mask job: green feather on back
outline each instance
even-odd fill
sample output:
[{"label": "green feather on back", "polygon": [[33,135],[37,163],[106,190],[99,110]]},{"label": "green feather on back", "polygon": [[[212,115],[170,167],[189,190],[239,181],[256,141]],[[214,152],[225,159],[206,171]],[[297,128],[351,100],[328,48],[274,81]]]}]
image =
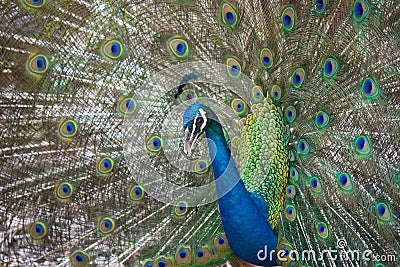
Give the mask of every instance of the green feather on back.
[{"label": "green feather on back", "polygon": [[268,207],[268,219],[273,228],[275,226],[283,208],[283,203],[284,193],[288,177],[288,153],[287,148],[289,135],[286,128],[283,123],[282,112],[278,111],[269,98],[265,98],[262,103],[255,104],[251,107],[251,111],[242,122],[241,133],[237,140],[235,140],[237,155],[235,158],[238,164],[239,171],[247,190],[251,193],[256,193],[263,197]]}]

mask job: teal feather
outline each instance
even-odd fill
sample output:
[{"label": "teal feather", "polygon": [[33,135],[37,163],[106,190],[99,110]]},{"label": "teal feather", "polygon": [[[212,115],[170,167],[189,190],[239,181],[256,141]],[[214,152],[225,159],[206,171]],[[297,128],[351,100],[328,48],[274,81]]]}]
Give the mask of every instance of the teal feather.
[{"label": "teal feather", "polygon": [[[290,262],[278,261],[284,266],[399,266],[400,141],[400,4],[399,0],[301,1],[238,1],[192,0],[126,1],[7,0],[0,3],[0,169],[0,247],[1,266],[194,266],[244,265],[244,261],[254,262],[255,243],[245,237],[267,229],[270,244],[278,240],[277,249],[320,252],[330,248],[336,249],[340,240],[347,242],[346,250],[371,251],[376,255],[385,255],[387,260],[298,259]],[[249,195],[242,188],[236,203],[221,197],[218,206],[214,180],[218,164],[210,157],[207,140],[200,135],[191,157],[184,156],[183,111],[204,98],[225,128],[218,136],[230,147],[221,156],[232,156],[236,163],[227,168],[230,173],[237,173]],[[258,228],[247,221],[242,231],[228,220],[238,223],[247,213],[261,220],[265,228]],[[163,185],[164,180],[177,185],[176,200],[168,202],[169,192],[167,187],[150,188],[149,184]],[[208,186],[205,195],[188,194],[180,189]],[[240,206],[243,217],[227,212]],[[222,63],[211,71],[207,67]]]}]

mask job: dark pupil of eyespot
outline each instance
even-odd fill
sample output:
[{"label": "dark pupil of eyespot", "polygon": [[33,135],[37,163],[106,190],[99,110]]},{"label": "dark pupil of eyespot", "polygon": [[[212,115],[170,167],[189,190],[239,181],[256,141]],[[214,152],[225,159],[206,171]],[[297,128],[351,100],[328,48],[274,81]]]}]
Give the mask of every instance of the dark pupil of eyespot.
[{"label": "dark pupil of eyespot", "polygon": [[331,61],[328,61],[326,64],[326,72],[329,74],[331,74],[333,69],[333,66]]},{"label": "dark pupil of eyespot", "polygon": [[323,124],[324,122],[324,118],[323,114],[319,114],[318,117],[318,122],[319,124]]},{"label": "dark pupil of eyespot", "polygon": [[140,196],[141,194],[141,189],[137,188],[135,188],[135,192],[136,196]]},{"label": "dark pupil of eyespot", "polygon": [[290,26],[292,22],[292,18],[288,15],[286,13],[284,16],[284,22],[286,26]]},{"label": "dark pupil of eyespot", "polygon": [[77,254],[76,257],[75,256],[77,262],[83,262],[84,259],[82,255],[81,254]]},{"label": "dark pupil of eyespot", "polygon": [[133,106],[133,104],[131,100],[127,100],[126,103],[126,108],[129,110],[131,110]]},{"label": "dark pupil of eyespot", "polygon": [[199,166],[201,169],[205,169],[206,168],[206,164],[204,162],[200,162],[199,165]]},{"label": "dark pupil of eyespot", "polygon": [[291,251],[287,248],[284,248],[284,253],[285,251],[284,256],[288,256],[290,252]]},{"label": "dark pupil of eyespot", "polygon": [[318,184],[317,180],[312,180],[312,186],[313,188],[317,188]]},{"label": "dark pupil of eyespot", "polygon": [[181,252],[180,250],[180,256],[181,258],[185,258],[186,257],[186,253],[183,249]]},{"label": "dark pupil of eyespot", "polygon": [[361,17],[362,16],[364,12],[362,4],[363,3],[357,2],[355,6],[356,15],[357,17]]},{"label": "dark pupil of eyespot", "polygon": [[104,160],[104,164],[103,162],[105,168],[108,169],[110,166],[110,162],[108,160]]},{"label": "dark pupil of eyespot", "polygon": [[118,45],[114,44],[111,46],[111,50],[114,55],[117,51],[117,46]]},{"label": "dark pupil of eyespot", "polygon": [[37,66],[40,68],[42,68],[44,64],[42,59],[38,59],[37,62]]},{"label": "dark pupil of eyespot", "polygon": [[180,54],[184,52],[184,48],[185,48],[183,43],[181,42],[177,45],[176,49],[179,54]]},{"label": "dark pupil of eyespot", "polygon": [[38,224],[35,228],[35,231],[39,234],[41,234],[43,231],[42,227],[39,225]]},{"label": "dark pupil of eyespot", "polygon": [[294,77],[294,81],[297,85],[298,83],[299,85],[300,81],[301,78],[299,74],[295,74]]},{"label": "dark pupil of eyespot", "polygon": [[70,123],[69,122],[66,126],[68,132],[72,132],[73,130],[73,125]]},{"label": "dark pupil of eyespot", "polygon": [[346,185],[347,183],[347,179],[348,181],[347,176],[343,175],[341,177],[341,181],[342,185]]},{"label": "dark pupil of eyespot", "polygon": [[62,187],[62,191],[66,194],[70,193],[69,192],[69,187],[67,185],[63,185]]},{"label": "dark pupil of eyespot", "polygon": [[303,142],[301,143],[300,144],[300,148],[303,152],[305,149],[305,143]]},{"label": "dark pupil of eyespot", "polygon": [[364,87],[365,91],[367,94],[371,94],[372,90],[372,82],[369,80],[368,79],[365,83]]},{"label": "dark pupil of eyespot", "polygon": [[231,12],[227,12],[225,16],[226,19],[228,23],[233,23],[234,21],[234,14]]},{"label": "dark pupil of eyespot", "polygon": [[363,149],[365,144],[365,140],[362,138],[360,138],[358,142],[358,149],[361,150]]},{"label": "dark pupil of eyespot", "polygon": [[382,206],[379,206],[379,212],[380,216],[383,216],[384,215],[386,211],[386,207],[384,205],[380,205]]},{"label": "dark pupil of eyespot", "polygon": [[319,10],[321,10],[323,8],[324,4],[322,0],[316,0],[316,5]]}]

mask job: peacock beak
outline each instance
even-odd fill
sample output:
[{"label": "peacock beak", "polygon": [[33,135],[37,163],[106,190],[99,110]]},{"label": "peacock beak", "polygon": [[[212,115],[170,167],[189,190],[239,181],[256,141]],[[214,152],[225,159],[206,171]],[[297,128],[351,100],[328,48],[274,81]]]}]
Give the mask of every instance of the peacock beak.
[{"label": "peacock beak", "polygon": [[195,144],[199,136],[200,136],[201,132],[196,133],[190,132],[189,131],[187,128],[185,131],[185,136],[184,151],[186,154],[190,156],[191,155]]},{"label": "peacock beak", "polygon": [[184,152],[188,155],[190,156],[192,154],[193,148],[197,140],[202,133],[205,128],[207,124],[207,120],[206,113],[201,107],[199,110],[199,114],[197,114],[194,120],[194,126],[192,127],[192,131],[189,131],[189,127],[186,127],[185,132],[185,137]]}]

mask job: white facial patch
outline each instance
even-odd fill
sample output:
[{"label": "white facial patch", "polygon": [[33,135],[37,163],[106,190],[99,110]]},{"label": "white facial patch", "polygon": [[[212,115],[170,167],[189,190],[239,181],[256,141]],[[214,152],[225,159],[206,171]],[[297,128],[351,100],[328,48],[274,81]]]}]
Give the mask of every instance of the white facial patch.
[{"label": "white facial patch", "polygon": [[207,123],[207,121],[206,112],[201,108],[200,107],[199,111],[203,119],[203,124],[201,126],[200,130],[202,131],[205,127]]},{"label": "white facial patch", "polygon": [[[193,147],[201,133],[204,129],[206,127],[207,121],[206,113],[203,109],[199,108],[200,115],[203,120],[202,124],[200,126],[200,130],[195,136],[195,131],[198,126],[196,124],[197,119],[199,118],[199,114],[198,113],[194,119],[194,124],[191,132],[190,132],[188,127],[186,127],[185,132],[185,139],[184,152],[189,155],[191,154],[192,150]],[[190,134],[190,139],[189,137]]]}]

